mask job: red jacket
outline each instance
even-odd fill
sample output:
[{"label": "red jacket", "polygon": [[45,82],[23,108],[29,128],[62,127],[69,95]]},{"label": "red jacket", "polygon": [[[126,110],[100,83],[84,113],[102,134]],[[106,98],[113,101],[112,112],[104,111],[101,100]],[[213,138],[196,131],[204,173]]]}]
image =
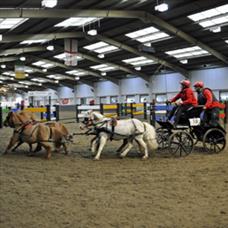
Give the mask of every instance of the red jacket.
[{"label": "red jacket", "polygon": [[192,89],[190,88],[185,88],[173,98],[172,97],[171,102],[175,102],[176,100],[181,99],[183,103],[183,105],[191,105],[196,106],[197,104],[197,100]]},{"label": "red jacket", "polygon": [[219,108],[224,109],[225,107],[225,105],[221,103],[216,100],[213,99],[213,94],[210,89],[207,89],[207,88],[203,90],[203,95],[206,100],[206,101],[205,105],[206,109],[211,109],[216,107]]}]

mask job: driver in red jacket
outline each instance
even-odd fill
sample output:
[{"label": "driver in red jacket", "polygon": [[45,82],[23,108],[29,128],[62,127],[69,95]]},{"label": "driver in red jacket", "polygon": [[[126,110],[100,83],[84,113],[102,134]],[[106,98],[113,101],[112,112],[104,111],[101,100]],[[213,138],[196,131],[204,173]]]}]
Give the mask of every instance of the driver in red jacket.
[{"label": "driver in red jacket", "polygon": [[224,109],[225,107],[225,105],[219,102],[210,88],[204,88],[204,84],[202,81],[198,81],[193,84],[198,95],[198,104],[200,105],[204,105],[203,109],[205,110],[204,114],[203,119],[204,124],[215,127],[219,125],[219,113],[220,109]]},{"label": "driver in red jacket", "polygon": [[175,116],[174,125],[178,124],[181,115],[183,111],[185,111],[191,107],[193,106],[197,106],[197,100],[192,89],[190,87],[191,84],[189,80],[181,80],[180,83],[182,87],[180,92],[174,97],[170,100],[171,103],[175,102],[180,99],[180,100],[177,104],[171,111],[168,116],[168,120],[172,120],[171,119],[175,113]]}]

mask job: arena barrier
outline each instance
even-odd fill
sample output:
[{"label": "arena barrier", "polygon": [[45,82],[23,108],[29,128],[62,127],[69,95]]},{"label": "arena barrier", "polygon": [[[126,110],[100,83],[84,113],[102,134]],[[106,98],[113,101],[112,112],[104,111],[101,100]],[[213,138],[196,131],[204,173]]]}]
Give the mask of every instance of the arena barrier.
[{"label": "arena barrier", "polygon": [[[50,107],[52,106],[48,105],[45,107],[32,107],[26,108],[23,110],[31,112],[35,114],[35,118],[42,122],[54,120],[58,121],[58,114],[59,112],[56,106]],[[0,128],[4,127],[3,126],[3,122],[9,112],[14,112],[21,111],[20,109],[12,108],[14,109],[4,108],[0,107]]]}]

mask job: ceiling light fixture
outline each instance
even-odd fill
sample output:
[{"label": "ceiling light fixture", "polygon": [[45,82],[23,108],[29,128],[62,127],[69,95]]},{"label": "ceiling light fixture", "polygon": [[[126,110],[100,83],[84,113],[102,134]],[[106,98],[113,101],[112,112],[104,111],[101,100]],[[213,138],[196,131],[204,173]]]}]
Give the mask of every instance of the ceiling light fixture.
[{"label": "ceiling light fixture", "polygon": [[91,29],[93,30],[90,30],[86,33],[89,35],[93,36],[97,35],[97,30],[95,29]]},{"label": "ceiling light fixture", "polygon": [[135,67],[135,70],[140,71],[141,70],[141,66],[137,67]]},{"label": "ceiling light fixture", "polygon": [[2,69],[5,69],[6,67],[5,63],[4,65],[3,63],[1,66]]},{"label": "ceiling light fixture", "polygon": [[54,46],[52,45],[48,45],[46,48],[47,50],[52,51],[54,50]]},{"label": "ceiling light fixture", "polygon": [[76,79],[74,80],[80,80],[80,77],[78,76],[74,78]]},{"label": "ceiling light fixture", "polygon": [[104,58],[106,56],[103,54],[99,54],[98,57],[100,58]]},{"label": "ceiling light fixture", "polygon": [[21,61],[25,61],[26,59],[26,57],[22,56],[20,58]]},{"label": "ceiling light fixture", "polygon": [[102,72],[101,74],[102,76],[106,76],[108,74],[106,72]]},{"label": "ceiling light fixture", "polygon": [[47,72],[47,69],[45,68],[41,70],[44,72]]},{"label": "ceiling light fixture", "polygon": [[185,60],[181,60],[179,61],[183,64],[187,64],[188,63],[188,59],[183,59]]},{"label": "ceiling light fixture", "polygon": [[57,4],[57,0],[42,0],[41,4],[42,6],[43,7],[52,8],[56,6]]},{"label": "ceiling light fixture", "polygon": [[219,26],[215,27],[211,27],[209,30],[214,33],[222,32],[221,31],[221,27]]},{"label": "ceiling light fixture", "polygon": [[2,33],[1,35],[0,33],[0,41],[2,41],[3,37]]},{"label": "ceiling light fixture", "polygon": [[155,10],[161,12],[167,11],[168,9],[168,4],[164,3],[160,4],[159,4],[155,6]]}]

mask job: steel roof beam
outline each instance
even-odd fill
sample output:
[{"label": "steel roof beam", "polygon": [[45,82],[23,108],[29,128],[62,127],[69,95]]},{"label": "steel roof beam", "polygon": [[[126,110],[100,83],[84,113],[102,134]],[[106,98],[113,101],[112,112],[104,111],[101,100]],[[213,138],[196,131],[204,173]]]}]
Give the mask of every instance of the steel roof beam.
[{"label": "steel roof beam", "polygon": [[1,58],[0,59],[0,63],[9,62],[15,61],[19,59],[19,57],[3,57]]},{"label": "steel roof beam", "polygon": [[34,9],[18,8],[20,9],[10,8],[4,9],[0,9],[0,11],[1,18],[59,18],[80,17],[93,17],[120,18],[135,18],[139,17],[142,13],[142,11],[133,11],[113,10],[103,10],[91,9],[87,10],[79,9],[39,9],[41,8]]},{"label": "steel roof beam", "polygon": [[[24,41],[27,40],[44,40],[42,39],[48,40],[52,40],[68,38],[80,38],[84,37],[84,33],[82,32],[63,32],[61,33],[56,33],[38,34],[32,34],[14,35],[2,35],[2,39],[0,42],[1,43],[18,42]],[[1,8],[0,11],[1,13]]]},{"label": "steel roof beam", "polygon": [[46,51],[46,48],[41,46],[37,47],[31,47],[19,48],[15,48],[3,50],[0,51],[0,56],[7,55],[16,55],[26,53],[33,52]]}]

